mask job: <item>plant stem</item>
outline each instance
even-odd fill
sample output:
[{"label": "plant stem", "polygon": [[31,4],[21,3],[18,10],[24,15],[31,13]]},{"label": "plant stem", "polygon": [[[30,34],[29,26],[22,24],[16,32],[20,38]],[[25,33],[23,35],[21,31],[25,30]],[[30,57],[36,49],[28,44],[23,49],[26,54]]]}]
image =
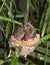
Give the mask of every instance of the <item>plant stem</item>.
[{"label": "plant stem", "polygon": [[5,0],[4,0],[2,5],[0,9],[0,13],[1,12],[3,7],[5,3]]},{"label": "plant stem", "polygon": [[28,20],[29,12],[30,4],[31,0],[27,0],[27,2],[26,6],[27,4],[25,12],[24,15],[25,13],[24,18],[24,22],[27,22]]},{"label": "plant stem", "polygon": [[17,24],[22,25],[22,23],[14,20],[12,22],[12,19],[4,17],[5,16],[0,16],[0,20],[5,21],[6,21]]},{"label": "plant stem", "polygon": [[[7,4],[5,2],[4,4],[9,11],[9,8]],[[3,0],[2,1],[3,3]]]},{"label": "plant stem", "polygon": [[47,44],[46,51],[45,60],[44,65],[46,65],[47,58],[48,52],[48,42]]},{"label": "plant stem", "polygon": [[40,41],[44,41],[43,40],[45,41],[49,39],[50,39],[50,34],[47,34],[47,35],[41,38]]}]

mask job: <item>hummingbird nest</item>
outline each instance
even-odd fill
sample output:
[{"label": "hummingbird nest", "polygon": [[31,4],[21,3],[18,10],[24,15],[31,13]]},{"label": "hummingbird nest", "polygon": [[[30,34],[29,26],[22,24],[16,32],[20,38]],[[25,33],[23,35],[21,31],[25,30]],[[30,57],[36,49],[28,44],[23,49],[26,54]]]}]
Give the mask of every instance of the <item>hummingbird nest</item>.
[{"label": "hummingbird nest", "polygon": [[[11,35],[11,37],[9,39],[8,43],[11,50],[11,54],[12,52],[12,48],[15,48],[16,51],[16,55],[19,56],[24,56],[25,57],[29,54],[35,50],[39,43],[40,37],[40,35],[36,33],[36,32],[35,28],[30,24],[32,23],[27,22],[29,23],[25,23],[22,27],[17,29],[14,34],[15,35]],[[9,53],[9,55],[10,55],[10,54]]]}]

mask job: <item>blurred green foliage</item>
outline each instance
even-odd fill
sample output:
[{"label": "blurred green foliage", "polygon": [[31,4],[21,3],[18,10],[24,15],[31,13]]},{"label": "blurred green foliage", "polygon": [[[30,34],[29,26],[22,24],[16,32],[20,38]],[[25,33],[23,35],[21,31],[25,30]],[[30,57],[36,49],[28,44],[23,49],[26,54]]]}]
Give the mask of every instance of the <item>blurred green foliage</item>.
[{"label": "blurred green foliage", "polygon": [[[12,58],[7,59],[10,65],[40,65],[43,60],[43,64],[41,65],[49,65],[50,63],[50,0],[20,0],[22,1],[18,0],[0,0],[0,30],[2,31],[4,40],[1,42],[0,43],[1,44],[0,48],[5,50],[4,56],[6,52],[6,56],[1,57],[0,60],[0,64],[4,63],[4,62],[8,55],[9,50],[8,41],[8,40],[11,35],[12,34],[13,34],[16,29],[16,28],[20,27],[23,23],[31,21],[32,25],[36,28],[37,32],[40,34],[41,38],[39,44],[39,45],[35,51],[28,55],[27,59],[26,60],[22,57],[20,60],[20,56],[19,58],[14,54],[12,57]],[[22,58],[23,60],[22,62],[21,60]]]}]

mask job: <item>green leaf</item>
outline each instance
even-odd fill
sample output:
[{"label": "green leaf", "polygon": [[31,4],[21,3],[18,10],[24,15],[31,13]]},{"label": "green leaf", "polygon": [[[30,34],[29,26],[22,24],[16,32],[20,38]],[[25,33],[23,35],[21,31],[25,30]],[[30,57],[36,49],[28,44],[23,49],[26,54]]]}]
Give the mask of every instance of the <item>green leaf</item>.
[{"label": "green leaf", "polygon": [[31,0],[27,0],[26,5],[26,9],[24,15],[24,22],[28,22],[29,12],[29,11]]},{"label": "green leaf", "polygon": [[11,27],[12,27],[11,23],[8,22],[6,28],[6,34],[5,35],[6,39],[7,39],[11,31]]},{"label": "green leaf", "polygon": [[0,60],[0,65],[4,63],[4,61],[2,60]]},{"label": "green leaf", "polygon": [[28,61],[23,65],[29,65],[29,61]]},{"label": "green leaf", "polygon": [[49,39],[50,39],[50,34],[47,34],[47,35],[41,38],[40,41],[44,42],[42,41],[44,40],[45,41]]},{"label": "green leaf", "polygon": [[18,58],[14,52],[14,54],[12,60],[10,64],[11,65],[17,65],[18,62]]},{"label": "green leaf", "polygon": [[45,21],[49,21],[50,19],[50,2],[48,2],[48,8],[46,14]]},{"label": "green leaf", "polygon": [[[14,20],[12,22],[12,19],[2,16],[0,16],[0,20],[8,22],[15,23],[15,24],[22,25],[22,23]],[[2,21],[0,21],[0,22],[1,22]]]}]

